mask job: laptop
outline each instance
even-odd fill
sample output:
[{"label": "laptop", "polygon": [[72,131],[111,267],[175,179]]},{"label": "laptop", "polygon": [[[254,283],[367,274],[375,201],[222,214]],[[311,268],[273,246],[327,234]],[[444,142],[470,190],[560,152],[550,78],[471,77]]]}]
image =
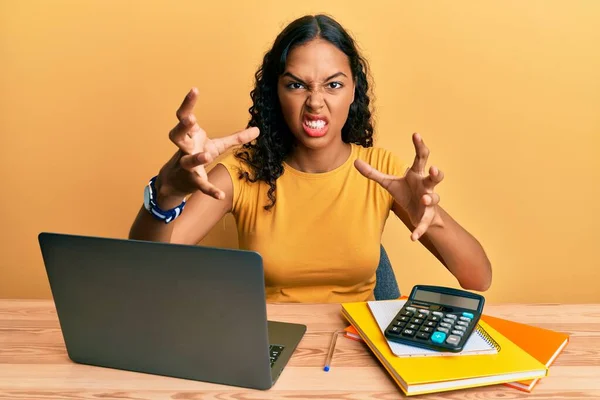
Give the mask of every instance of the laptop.
[{"label": "laptop", "polygon": [[249,251],[142,241],[71,235],[43,232],[38,238],[68,355],[76,363],[259,389],[269,389],[276,381],[306,331],[306,325],[267,321],[264,279],[262,259],[258,253]]}]

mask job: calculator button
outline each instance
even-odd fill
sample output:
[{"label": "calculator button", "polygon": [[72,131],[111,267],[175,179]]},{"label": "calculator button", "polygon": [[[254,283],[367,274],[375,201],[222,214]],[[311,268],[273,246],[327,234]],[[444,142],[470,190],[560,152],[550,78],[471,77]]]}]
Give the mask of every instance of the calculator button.
[{"label": "calculator button", "polygon": [[402,335],[404,336],[408,336],[410,337],[414,336],[415,332],[414,330],[410,329],[405,329],[402,331]]},{"label": "calculator button", "polygon": [[406,310],[413,312],[417,310],[416,309],[415,307],[406,307]]},{"label": "calculator button", "polygon": [[404,310],[406,311],[402,311],[400,314],[403,316],[411,316],[414,314],[410,311]]},{"label": "calculator button", "polygon": [[427,340],[429,339],[430,335],[429,333],[422,332],[418,332],[416,336],[416,338],[420,339]]},{"label": "calculator button", "polygon": [[460,330],[453,330],[451,333],[454,335],[463,336],[465,332]]},{"label": "calculator button", "polygon": [[394,326],[404,326],[405,324],[406,323],[402,321],[398,321],[398,320],[394,322]]},{"label": "calculator button", "polygon": [[446,335],[449,331],[449,329],[441,327],[439,327],[438,326],[437,331],[446,333]]},{"label": "calculator button", "polygon": [[431,316],[427,319],[430,321],[439,321],[440,319],[440,317],[436,316]]},{"label": "calculator button", "polygon": [[424,325],[428,327],[434,327],[438,324],[437,323],[433,321],[429,321],[424,324]]},{"label": "calculator button", "polygon": [[442,332],[435,332],[431,337],[431,341],[439,344],[443,343],[446,338],[446,334]]},{"label": "calculator button", "polygon": [[415,324],[411,324],[407,325],[407,328],[411,330],[415,330],[419,329],[419,325]]},{"label": "calculator button", "polygon": [[457,325],[454,328],[455,330],[464,331],[462,332],[466,331],[466,327],[458,325]]},{"label": "calculator button", "polygon": [[467,327],[469,325],[468,322],[463,321],[459,321],[455,324],[457,324],[457,326],[463,326]]},{"label": "calculator button", "polygon": [[393,327],[388,330],[389,333],[398,334],[400,334],[402,332],[402,328],[400,327]]},{"label": "calculator button", "polygon": [[456,318],[458,317],[454,314],[446,314],[446,316],[444,317],[454,320],[458,319]]},{"label": "calculator button", "polygon": [[442,312],[436,311],[432,313],[434,314],[433,315],[437,316],[437,317],[441,318],[445,315]]},{"label": "calculator button", "polygon": [[422,309],[421,308],[420,313],[427,315],[429,314],[429,310],[426,310]]},{"label": "calculator button", "polygon": [[455,321],[452,319],[448,318],[444,318],[443,321],[445,323],[453,324]]},{"label": "calculator button", "polygon": [[412,323],[417,324],[421,324],[423,321],[423,319],[417,318],[413,318],[411,321]]},{"label": "calculator button", "polygon": [[433,330],[433,328],[431,327],[421,327],[420,331],[423,332],[427,333],[431,333]]},{"label": "calculator button", "polygon": [[410,321],[410,317],[404,316],[403,316],[398,319],[398,320],[403,322],[407,322]]},{"label": "calculator button", "polygon": [[443,323],[438,324],[442,327],[450,329],[452,326],[452,324],[447,324],[449,323],[441,322]]},{"label": "calculator button", "polygon": [[418,314],[417,314],[416,318],[422,319],[426,318],[426,314],[425,314],[421,312]]},{"label": "calculator button", "polygon": [[446,339],[446,343],[448,344],[455,345],[455,346],[459,344],[461,337],[460,337],[456,335],[451,335]]},{"label": "calculator button", "polygon": [[463,316],[462,315],[459,319],[462,321],[469,322],[471,321],[471,319]]},{"label": "calculator button", "polygon": [[474,318],[474,315],[472,313],[464,312],[462,314],[463,318],[464,317],[472,319]]}]

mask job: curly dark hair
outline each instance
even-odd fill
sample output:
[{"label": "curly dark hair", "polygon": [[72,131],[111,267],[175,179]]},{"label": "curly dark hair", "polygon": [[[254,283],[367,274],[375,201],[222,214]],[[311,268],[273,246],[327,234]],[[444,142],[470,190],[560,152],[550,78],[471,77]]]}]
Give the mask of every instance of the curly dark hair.
[{"label": "curly dark hair", "polygon": [[284,173],[283,162],[293,149],[294,137],[284,120],[277,92],[278,78],[284,73],[288,54],[296,47],[318,38],[328,41],[347,55],[355,84],[354,100],[350,107],[347,120],[342,129],[342,140],[347,143],[353,143],[366,147],[373,146],[373,127],[368,78],[368,63],[359,53],[354,40],[338,22],[326,15],[307,15],[292,22],[278,35],[271,49],[264,56],[262,64],[255,75],[255,86],[250,95],[253,103],[249,110],[251,117],[247,127],[258,127],[261,133],[256,140],[245,145],[236,152],[236,157],[248,165],[251,174],[245,171],[240,172],[239,178],[250,182],[265,181],[269,186],[268,195],[269,203],[263,207],[268,211],[275,205],[276,180]]}]

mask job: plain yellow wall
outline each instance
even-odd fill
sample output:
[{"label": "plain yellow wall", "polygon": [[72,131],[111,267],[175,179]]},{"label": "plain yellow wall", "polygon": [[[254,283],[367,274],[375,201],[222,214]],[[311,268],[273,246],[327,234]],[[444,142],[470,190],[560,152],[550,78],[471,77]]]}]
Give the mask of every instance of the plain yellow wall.
[{"label": "plain yellow wall", "polygon": [[[143,185],[175,151],[166,135],[175,122],[174,112],[191,86],[197,86],[201,93],[196,115],[210,135],[220,136],[244,127],[248,119],[249,95],[257,65],[279,31],[293,19],[307,13],[329,12],[353,33],[370,62],[375,82],[377,145],[388,148],[404,159],[412,159],[411,132],[420,131],[432,151],[430,161],[444,170],[447,177],[439,189],[444,207],[482,242],[492,261],[495,281],[485,297],[492,302],[600,302],[600,262],[598,257],[600,220],[600,138],[600,1],[546,1],[458,2],[388,1],[222,2],[218,1],[0,1],[0,156],[1,163],[0,298],[50,298],[50,294],[36,238],[40,230],[124,238],[141,203]],[[404,294],[417,283],[457,286],[454,278],[421,246],[409,241],[409,231],[391,216],[383,238]],[[229,216],[213,230],[204,243],[234,247],[237,243],[233,219]]]}]

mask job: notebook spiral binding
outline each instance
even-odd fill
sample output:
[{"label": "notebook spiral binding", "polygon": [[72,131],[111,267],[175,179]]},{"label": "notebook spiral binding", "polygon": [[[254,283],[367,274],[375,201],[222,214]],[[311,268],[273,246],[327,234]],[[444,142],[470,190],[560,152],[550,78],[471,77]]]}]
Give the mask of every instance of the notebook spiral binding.
[{"label": "notebook spiral binding", "polygon": [[484,341],[495,348],[499,353],[501,349],[501,345],[494,339],[491,336],[482,326],[478,324],[477,327],[477,331]]}]

